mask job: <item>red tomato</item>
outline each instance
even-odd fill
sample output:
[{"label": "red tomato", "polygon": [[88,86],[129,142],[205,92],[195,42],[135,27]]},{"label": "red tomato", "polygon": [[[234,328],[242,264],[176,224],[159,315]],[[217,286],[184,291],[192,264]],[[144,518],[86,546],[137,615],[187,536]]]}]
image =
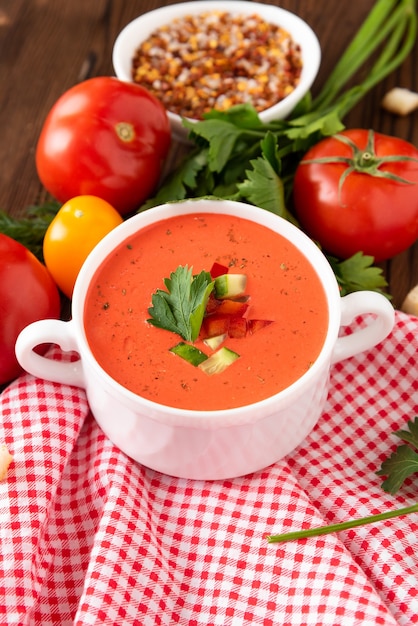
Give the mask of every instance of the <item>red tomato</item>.
[{"label": "red tomato", "polygon": [[51,318],[57,319],[60,315],[60,296],[57,288],[46,268],[31,252],[22,245],[4,234],[0,234],[0,384],[8,383],[22,372],[15,355],[15,343],[19,334],[24,327],[37,320]]},{"label": "red tomato", "polygon": [[418,150],[411,144],[401,139],[361,129],[352,129],[323,140],[311,148],[304,157],[297,169],[294,181],[294,205],[296,214],[302,228],[328,252],[340,258],[347,258],[360,251],[374,257],[376,262],[393,257],[413,244],[418,239]]},{"label": "red tomato", "polygon": [[112,77],[96,77],[76,85],[61,96],[49,112],[40,135],[36,151],[36,165],[39,178],[48,191],[58,200],[64,202],[78,195],[94,195],[106,200],[123,215],[135,210],[155,191],[161,172],[162,163],[168,152],[171,138],[169,122],[165,109],[155,97],[138,84],[124,82]]}]

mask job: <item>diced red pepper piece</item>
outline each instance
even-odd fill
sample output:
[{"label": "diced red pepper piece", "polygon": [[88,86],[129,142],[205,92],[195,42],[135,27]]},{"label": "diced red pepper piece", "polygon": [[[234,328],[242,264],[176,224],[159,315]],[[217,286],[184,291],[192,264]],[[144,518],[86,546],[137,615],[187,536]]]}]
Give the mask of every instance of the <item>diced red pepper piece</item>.
[{"label": "diced red pepper piece", "polygon": [[214,314],[204,317],[201,328],[200,333],[201,339],[204,339],[224,334],[228,332],[231,316],[225,315],[219,315],[215,312]]},{"label": "diced red pepper piece", "polygon": [[243,316],[248,308],[249,304],[246,302],[236,300],[228,299],[220,300],[217,310],[218,313],[223,314],[239,316]]},{"label": "diced red pepper piece", "polygon": [[247,333],[247,321],[245,318],[238,316],[231,316],[229,325],[228,329],[228,333],[229,337],[234,338],[244,338]]},{"label": "diced red pepper piece", "polygon": [[228,273],[229,269],[229,267],[223,265],[216,262],[214,262],[210,271],[210,274],[212,278],[217,278],[217,277]]},{"label": "diced red pepper piece", "polygon": [[248,321],[247,319],[247,323],[248,333],[253,334],[258,331],[273,323],[273,321],[271,320],[249,319]]},{"label": "diced red pepper piece", "polygon": [[216,312],[218,309],[221,303],[221,301],[216,298],[212,292],[209,296],[205,311],[206,316]]}]

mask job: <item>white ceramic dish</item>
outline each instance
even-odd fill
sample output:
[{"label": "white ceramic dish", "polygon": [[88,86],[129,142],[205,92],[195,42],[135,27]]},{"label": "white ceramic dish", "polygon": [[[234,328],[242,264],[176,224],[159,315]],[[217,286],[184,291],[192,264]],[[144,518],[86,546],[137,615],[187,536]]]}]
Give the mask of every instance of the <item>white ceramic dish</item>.
[{"label": "white ceramic dish", "polygon": [[[318,39],[308,24],[295,14],[281,8],[266,4],[241,0],[234,0],[218,2],[211,0],[200,0],[162,7],[137,17],[124,28],[116,39],[113,50],[113,64],[116,76],[120,79],[126,81],[131,81],[132,61],[136,48],[157,28],[181,16],[201,13],[209,10],[220,9],[231,13],[247,15],[256,13],[265,20],[283,27],[288,31],[296,43],[300,45],[302,53],[303,65],[301,79],[294,91],[281,101],[260,113],[260,117],[265,123],[275,119],[282,119],[289,115],[296,105],[300,101],[310,88],[319,70],[321,54]],[[169,111],[168,112],[174,138],[184,142],[187,138],[187,132],[183,126],[180,116]]]},{"label": "white ceramic dish", "polygon": [[[127,455],[150,468],[176,476],[195,479],[224,479],[246,474],[263,468],[277,461],[301,444],[320,418],[327,395],[330,368],[333,363],[373,347],[388,335],[394,325],[394,309],[385,296],[372,292],[357,292],[341,298],[335,277],[326,259],[319,249],[301,230],[272,213],[250,205],[227,201],[198,200],[160,206],[132,217],[110,233],[99,243],[86,260],[76,282],[72,304],[72,321],[41,320],[25,328],[17,339],[16,352],[20,364],[30,373],[48,379],[85,388],[92,412],[105,433]],[[88,346],[83,323],[84,300],[95,271],[114,248],[135,232],[169,216],[204,212],[233,215],[259,223],[282,235],[299,248],[315,269],[325,290],[329,317],[328,331],[321,351],[317,359],[301,378],[281,392],[262,401],[234,409],[210,411],[183,410],[149,401],[123,387],[100,367]],[[80,356],[80,360],[70,363],[53,361],[36,353],[33,348],[42,343],[55,343],[67,351],[75,350]],[[338,337],[341,326],[350,324],[357,316],[373,312],[369,325],[343,337]]]}]

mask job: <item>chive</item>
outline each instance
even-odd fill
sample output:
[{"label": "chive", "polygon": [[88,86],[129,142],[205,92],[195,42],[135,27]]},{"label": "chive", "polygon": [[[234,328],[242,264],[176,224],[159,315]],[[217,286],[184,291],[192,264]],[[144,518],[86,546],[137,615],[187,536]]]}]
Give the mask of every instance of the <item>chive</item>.
[{"label": "chive", "polygon": [[396,3],[393,1],[377,2],[368,15],[342,56],[339,60],[330,74],[324,86],[320,95],[315,99],[313,104],[314,108],[319,108],[325,106],[342,87],[355,73],[368,58],[379,42],[376,36]]},{"label": "chive", "polygon": [[306,529],[298,531],[293,531],[277,535],[271,535],[267,537],[268,543],[277,543],[305,538],[338,532],[373,523],[416,512],[418,512],[418,502],[414,505],[392,511],[387,511],[382,513],[344,522],[326,526]]},{"label": "chive", "polygon": [[[322,110],[331,104],[349,80],[379,46],[384,41],[384,46],[380,57],[361,86],[362,95],[375,84],[379,82],[404,60],[411,50],[415,42],[416,17],[415,8],[415,0],[378,0],[329,76],[321,92],[313,103],[313,110]],[[406,37],[399,52],[392,58],[400,41],[400,35],[406,31]]]}]

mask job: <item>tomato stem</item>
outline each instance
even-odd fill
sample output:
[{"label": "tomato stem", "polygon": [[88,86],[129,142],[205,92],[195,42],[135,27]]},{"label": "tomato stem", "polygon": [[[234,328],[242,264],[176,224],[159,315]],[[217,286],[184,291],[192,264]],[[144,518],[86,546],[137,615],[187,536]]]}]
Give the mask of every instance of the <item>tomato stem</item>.
[{"label": "tomato stem", "polygon": [[303,159],[300,164],[310,164],[314,163],[329,164],[342,163],[347,165],[347,168],[341,176],[339,182],[339,196],[341,204],[341,193],[344,182],[351,173],[356,172],[372,176],[378,178],[383,178],[404,184],[417,184],[413,181],[410,181],[391,172],[387,171],[383,171],[379,168],[385,164],[392,162],[398,162],[411,161],[418,162],[417,158],[406,156],[408,155],[397,155],[377,156],[375,149],[375,137],[374,132],[371,128],[368,133],[368,138],[365,150],[359,148],[351,139],[341,134],[334,135],[334,139],[343,143],[352,149],[352,154],[350,157],[338,156],[332,156],[313,159]]},{"label": "tomato stem", "polygon": [[129,143],[133,141],[135,137],[135,130],[132,124],[127,122],[120,122],[115,125],[115,130],[118,137],[121,141],[125,143]]}]

